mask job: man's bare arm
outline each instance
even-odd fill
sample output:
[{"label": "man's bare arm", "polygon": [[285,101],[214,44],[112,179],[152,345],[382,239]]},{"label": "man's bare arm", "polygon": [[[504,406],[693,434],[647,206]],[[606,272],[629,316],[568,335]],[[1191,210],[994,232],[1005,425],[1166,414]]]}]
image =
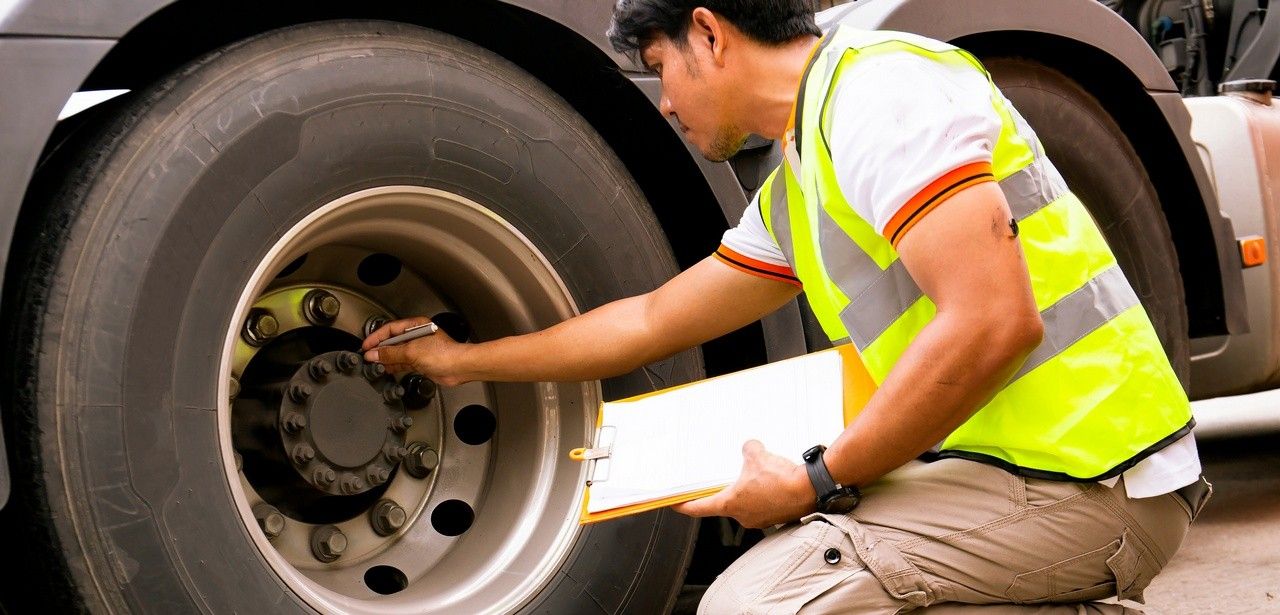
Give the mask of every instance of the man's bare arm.
[{"label": "man's bare arm", "polygon": [[[455,344],[442,335],[430,336],[403,345],[379,349],[365,357],[387,364],[392,371],[416,371],[446,385],[475,380],[504,381],[574,381],[593,380],[621,374],[743,327],[774,311],[798,294],[799,289],[789,284],[745,274],[709,257],[650,293],[615,301],[541,331],[477,344]],[[362,349],[369,351],[382,340],[426,319],[420,318],[391,322],[366,338]]]},{"label": "man's bare arm", "polygon": [[1010,227],[1011,217],[1001,189],[994,183],[984,183],[959,192],[915,225],[898,245],[899,256],[924,293],[937,305],[937,315],[916,337],[854,423],[841,434],[824,456],[833,477],[843,484],[865,485],[926,451],[961,424],[998,392],[1042,339],[1043,327],[1033,296],[1022,250]]}]

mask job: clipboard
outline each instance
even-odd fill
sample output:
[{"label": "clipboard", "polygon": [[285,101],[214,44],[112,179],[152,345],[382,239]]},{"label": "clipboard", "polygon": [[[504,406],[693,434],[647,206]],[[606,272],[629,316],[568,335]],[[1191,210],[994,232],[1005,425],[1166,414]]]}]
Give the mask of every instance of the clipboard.
[{"label": "clipboard", "polygon": [[[608,404],[624,404],[664,395],[690,387],[749,372],[755,372],[753,376],[768,378],[770,368],[794,358],[708,379],[697,381],[604,404],[598,409],[596,427],[590,446],[572,449],[569,453],[570,459],[585,463],[585,488],[581,507],[580,524],[594,523],[650,511],[713,495],[729,485],[725,484],[700,488],[617,507],[594,511],[589,510],[592,486],[608,482],[613,464],[614,445],[619,436],[619,426],[604,424],[605,411],[604,406]],[[842,424],[846,426],[853,421],[875,391],[876,386],[856,350],[850,343],[814,354],[834,353],[840,356],[840,381],[842,403]],[[829,438],[834,439],[839,433],[832,433]],[[735,460],[740,466],[740,457]]]}]

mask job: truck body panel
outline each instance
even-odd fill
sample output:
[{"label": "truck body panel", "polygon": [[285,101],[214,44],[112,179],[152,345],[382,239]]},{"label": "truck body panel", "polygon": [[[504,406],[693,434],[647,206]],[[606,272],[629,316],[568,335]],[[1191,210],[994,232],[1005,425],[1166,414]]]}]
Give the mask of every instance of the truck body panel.
[{"label": "truck body panel", "polygon": [[1280,288],[1280,270],[1273,265],[1280,260],[1280,217],[1276,216],[1280,195],[1280,133],[1280,107],[1238,96],[1188,98],[1186,103],[1194,119],[1191,133],[1212,176],[1224,213],[1230,216],[1239,237],[1256,236],[1266,239],[1268,265],[1243,269],[1250,327],[1248,333],[1193,340],[1193,396],[1199,398],[1248,392],[1263,386],[1274,386],[1280,373],[1280,344],[1277,339],[1277,292]]}]

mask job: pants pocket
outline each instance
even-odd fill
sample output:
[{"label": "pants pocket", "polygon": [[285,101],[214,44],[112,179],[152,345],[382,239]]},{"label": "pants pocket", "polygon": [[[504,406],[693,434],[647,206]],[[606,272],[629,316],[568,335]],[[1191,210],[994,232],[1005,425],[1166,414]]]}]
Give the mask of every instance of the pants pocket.
[{"label": "pants pocket", "polygon": [[1123,546],[1123,538],[1087,552],[1038,569],[1016,575],[1006,591],[1006,596],[1012,601],[1020,603],[1061,602],[1074,602],[1105,598],[1115,594],[1117,583],[1109,568],[1111,560]]},{"label": "pants pocket", "polygon": [[1123,600],[1133,600],[1140,603],[1144,603],[1143,592],[1159,570],[1144,558],[1135,538],[1126,530],[1121,539],[1119,548],[1114,555],[1105,561],[1114,577],[1116,586],[1116,596]]},{"label": "pants pocket", "polygon": [[862,564],[887,594],[895,600],[913,607],[927,606],[937,600],[935,589],[931,587],[920,569],[910,562],[894,544],[877,536],[849,515],[839,515],[816,513],[805,518],[825,521],[844,533]]},{"label": "pants pocket", "polygon": [[698,613],[716,615],[732,613],[795,613],[805,604],[836,586],[860,570],[861,566],[845,534],[837,528],[820,521],[785,528],[769,536],[743,555],[720,575],[704,595]]}]

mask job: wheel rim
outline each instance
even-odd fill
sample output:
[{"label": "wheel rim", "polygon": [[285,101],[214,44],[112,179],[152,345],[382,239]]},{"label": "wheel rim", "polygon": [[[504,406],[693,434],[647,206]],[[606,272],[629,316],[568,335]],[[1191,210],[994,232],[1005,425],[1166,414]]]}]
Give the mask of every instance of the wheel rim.
[{"label": "wheel rim", "polygon": [[[469,324],[473,339],[482,340],[543,329],[578,312],[563,282],[531,242],[493,211],[456,194],[422,187],[390,186],[355,192],[321,207],[293,226],[262,259],[239,299],[222,349],[219,434],[228,481],[245,527],[267,563],[291,589],[319,611],[354,613],[498,612],[514,610],[536,595],[562,565],[580,531],[577,520],[584,470],[564,455],[565,446],[586,440],[600,395],[597,383],[475,383],[440,389],[424,408],[410,408],[389,376],[337,369],[376,319],[441,314],[442,327],[456,335]],[[314,299],[327,293],[340,307],[330,321]],[[296,396],[298,383],[308,383],[315,395]],[[316,373],[316,362],[328,362],[328,372]],[[439,467],[429,470],[434,451]]]}]

